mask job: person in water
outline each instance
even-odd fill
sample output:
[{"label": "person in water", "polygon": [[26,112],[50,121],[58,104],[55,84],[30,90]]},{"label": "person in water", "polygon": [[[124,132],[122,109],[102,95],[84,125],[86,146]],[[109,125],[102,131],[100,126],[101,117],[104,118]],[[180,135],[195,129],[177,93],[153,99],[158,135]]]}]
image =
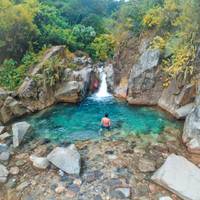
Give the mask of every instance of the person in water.
[{"label": "person in water", "polygon": [[108,114],[106,113],[104,117],[102,118],[101,123],[101,127],[105,129],[110,130],[111,125],[111,121]]}]

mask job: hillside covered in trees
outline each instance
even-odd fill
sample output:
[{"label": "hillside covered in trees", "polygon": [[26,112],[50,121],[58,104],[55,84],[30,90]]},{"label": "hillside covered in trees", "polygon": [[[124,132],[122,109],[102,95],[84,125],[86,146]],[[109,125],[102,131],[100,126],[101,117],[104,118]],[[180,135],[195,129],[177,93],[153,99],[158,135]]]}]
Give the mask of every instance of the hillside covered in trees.
[{"label": "hillside covered in trees", "polygon": [[[163,85],[168,86],[170,79],[176,77],[190,82],[197,69],[195,68],[197,60],[196,57],[198,51],[200,35],[200,28],[199,0],[134,0],[126,1],[104,0],[66,0],[62,1],[58,0],[0,0],[0,7],[0,86],[9,89],[14,89],[18,87],[27,74],[29,68],[37,62],[39,57],[45,49],[53,45],[65,45],[68,49],[71,57],[74,52],[81,51],[85,52],[97,61],[105,61],[112,58],[119,50],[124,42],[128,38],[134,38],[139,39],[142,34],[152,32],[154,33],[154,37],[151,43],[152,48],[158,48],[163,52],[162,69],[165,75]],[[73,67],[72,63],[69,67]]]}]

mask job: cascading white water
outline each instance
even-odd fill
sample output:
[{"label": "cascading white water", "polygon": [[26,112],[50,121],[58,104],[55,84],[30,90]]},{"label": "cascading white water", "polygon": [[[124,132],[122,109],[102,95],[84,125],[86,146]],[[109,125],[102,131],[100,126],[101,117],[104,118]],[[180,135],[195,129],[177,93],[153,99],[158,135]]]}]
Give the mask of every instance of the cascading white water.
[{"label": "cascading white water", "polygon": [[98,91],[96,91],[98,92],[94,94],[94,97],[99,98],[111,97],[112,95],[108,92],[107,88],[106,73],[105,73],[103,68],[100,68],[99,70],[101,81],[101,83]]}]

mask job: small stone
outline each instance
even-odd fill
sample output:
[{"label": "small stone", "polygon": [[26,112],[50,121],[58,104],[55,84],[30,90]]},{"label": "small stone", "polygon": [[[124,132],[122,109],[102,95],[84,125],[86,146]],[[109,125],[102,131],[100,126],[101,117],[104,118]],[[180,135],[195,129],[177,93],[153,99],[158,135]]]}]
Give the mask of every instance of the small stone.
[{"label": "small stone", "polygon": [[18,167],[11,167],[9,171],[11,175],[15,175],[19,174],[19,170],[20,171]]},{"label": "small stone", "polygon": [[0,126],[0,136],[3,132],[4,133],[6,127],[4,126]]},{"label": "small stone", "polygon": [[66,190],[66,194],[65,197],[68,198],[74,198],[76,196],[76,192],[75,194],[74,192],[70,190]]},{"label": "small stone", "polygon": [[12,136],[7,132],[4,133],[0,135],[0,140],[2,141]]},{"label": "small stone", "polygon": [[155,171],[156,167],[156,165],[155,161],[150,160],[148,159],[142,158],[139,160],[139,163],[138,167],[141,172],[151,172]]},{"label": "small stone", "polygon": [[18,160],[17,162],[16,160],[16,164],[15,162],[16,166],[20,167],[18,166],[22,166],[27,162],[23,160]]},{"label": "small stone", "polygon": [[65,191],[65,187],[61,186],[58,186],[55,190],[56,193],[59,194],[63,193]]},{"label": "small stone", "polygon": [[75,179],[73,182],[73,184],[75,184],[79,186],[82,184],[82,183],[81,179]]},{"label": "small stone", "polygon": [[116,189],[111,191],[110,194],[111,198],[122,199],[124,199],[130,197],[130,188],[116,188]]},{"label": "small stone", "polygon": [[159,200],[172,200],[172,198],[168,196],[163,196],[165,197],[160,197]]},{"label": "small stone", "polygon": [[73,193],[78,193],[80,191],[80,187],[76,186],[78,185],[73,184],[69,186],[68,189],[69,190],[75,192]]},{"label": "small stone", "polygon": [[114,190],[119,191],[125,196],[123,197],[127,197],[126,198],[130,197],[130,188],[117,188]]},{"label": "small stone", "polygon": [[0,161],[5,161],[9,160],[10,155],[9,151],[5,151],[5,152],[0,153]]},{"label": "small stone", "polygon": [[111,155],[113,154],[109,155],[108,156],[109,161],[110,160],[114,160],[118,158],[116,155]]},{"label": "small stone", "polygon": [[31,184],[29,183],[31,182],[25,181],[21,183],[17,186],[16,190],[18,191],[22,191]]},{"label": "small stone", "polygon": [[94,198],[94,200],[102,200],[102,197],[100,195],[96,195]]},{"label": "small stone", "polygon": [[47,158],[45,157],[38,157],[34,155],[32,155],[31,154],[30,159],[33,163],[33,167],[34,166],[40,169],[45,169],[49,166],[49,162]]},{"label": "small stone", "polygon": [[17,181],[16,183],[16,179],[9,179],[7,183],[6,182],[6,187],[11,189],[16,187]]}]

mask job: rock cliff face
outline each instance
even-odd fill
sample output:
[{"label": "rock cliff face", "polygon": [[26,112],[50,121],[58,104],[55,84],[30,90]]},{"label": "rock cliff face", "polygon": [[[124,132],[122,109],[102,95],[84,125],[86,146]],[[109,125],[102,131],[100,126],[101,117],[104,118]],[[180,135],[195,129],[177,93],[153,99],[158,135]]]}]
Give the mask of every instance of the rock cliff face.
[{"label": "rock cliff face", "polygon": [[147,105],[155,105],[157,104],[162,92],[161,73],[158,67],[160,56],[160,50],[148,49],[144,51],[144,52],[140,57],[138,62],[134,65],[131,71],[128,84],[128,97],[127,99],[130,104]]},{"label": "rock cliff face", "polygon": [[177,118],[185,118],[191,111],[194,105],[194,102],[196,94],[196,89],[194,84],[190,84],[181,86],[180,85],[176,80],[173,80],[167,88],[163,90],[162,94],[158,102],[158,105],[165,110],[169,112]]},{"label": "rock cliff face", "polygon": [[[13,118],[21,116],[27,113],[36,111],[41,110],[47,107],[59,102],[72,103],[76,103],[82,100],[86,96],[88,92],[91,88],[91,82],[97,79],[96,71],[95,70],[95,66],[91,65],[92,60],[86,57],[75,57],[73,61],[77,68],[74,70],[67,67],[67,61],[64,46],[55,46],[45,52],[43,57],[39,63],[34,67],[30,70],[30,74],[24,81],[16,93],[4,91],[3,89],[0,89],[0,122],[6,123],[13,119]],[[60,63],[64,66],[60,72],[59,70],[60,79],[52,86],[45,84],[41,84],[42,81],[37,79],[37,77],[43,78],[44,64],[45,66],[46,62],[55,58],[59,58]],[[110,77],[110,85],[112,85],[112,77]]]},{"label": "rock cliff face", "polygon": [[[25,105],[32,111],[39,110],[43,109],[55,103],[60,102],[75,103],[81,101],[87,93],[89,87],[91,76],[91,72],[92,70],[91,65],[88,65],[82,69],[78,70],[72,70],[68,68],[65,69],[62,75],[61,80],[52,87],[47,86],[39,84],[37,81],[32,78],[27,78],[21,86],[18,91],[19,96],[22,100]],[[60,56],[64,60],[63,54],[64,48],[63,46],[57,46],[51,48],[45,55],[41,63],[37,65],[31,73],[31,77],[36,76],[40,76],[42,67],[46,60],[50,59],[55,56]],[[75,59],[75,62],[79,63],[84,64],[82,59]]]},{"label": "rock cliff face", "polygon": [[27,108],[19,101],[15,99],[15,94],[13,92],[9,92],[5,91],[2,89],[0,89],[0,122],[5,123],[7,123],[8,122],[14,118],[22,115],[29,112]]}]

